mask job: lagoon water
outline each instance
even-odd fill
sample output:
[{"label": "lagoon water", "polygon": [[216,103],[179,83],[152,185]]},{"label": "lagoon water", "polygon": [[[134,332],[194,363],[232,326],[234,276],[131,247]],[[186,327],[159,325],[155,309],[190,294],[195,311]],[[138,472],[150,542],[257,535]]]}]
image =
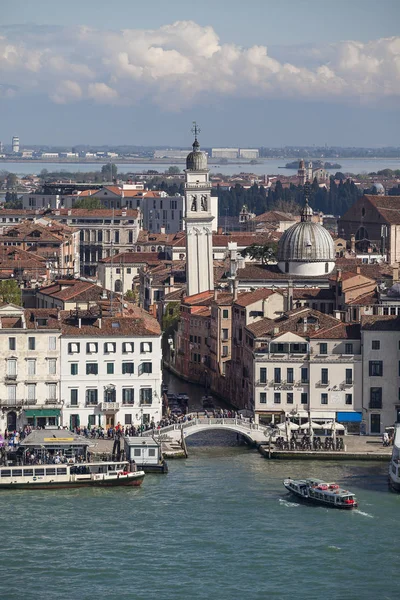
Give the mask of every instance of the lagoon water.
[{"label": "lagoon water", "polygon": [[[235,435],[222,432],[211,432],[189,439],[189,459],[171,461],[168,475],[147,475],[141,488],[2,492],[0,498],[2,541],[0,548],[0,598],[14,600],[24,597],[34,600],[90,600],[101,598],[148,600],[207,600],[324,599],[391,599],[400,597],[398,587],[400,495],[388,492],[386,463],[343,463],[267,461],[256,450],[237,445]],[[311,475],[337,481],[357,493],[361,509],[348,512],[299,504],[283,489],[282,480],[285,476],[302,477]]]},{"label": "lagoon water", "polygon": [[[215,173],[222,173],[228,175],[238,174],[242,172],[253,173],[260,175],[295,175],[297,170],[282,168],[291,159],[260,159],[256,165],[251,165],[250,162],[245,163],[209,164],[210,172]],[[104,162],[100,161],[96,164],[86,163],[66,163],[24,162],[0,161],[0,170],[4,170],[18,174],[39,174],[44,168],[50,172],[55,171],[86,172],[100,170]],[[331,162],[337,162],[342,165],[341,171],[356,174],[374,172],[387,168],[394,170],[400,169],[400,159],[385,159],[369,158],[367,159],[327,159]],[[142,173],[152,169],[162,173],[172,166],[178,166],[182,171],[185,167],[183,163],[176,164],[160,163],[153,161],[146,163],[117,164],[119,173]],[[334,174],[339,169],[331,169],[330,172]]]}]

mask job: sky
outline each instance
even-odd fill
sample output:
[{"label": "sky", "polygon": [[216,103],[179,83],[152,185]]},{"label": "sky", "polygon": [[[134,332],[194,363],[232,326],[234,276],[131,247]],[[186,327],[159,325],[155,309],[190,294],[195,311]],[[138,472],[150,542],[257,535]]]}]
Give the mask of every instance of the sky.
[{"label": "sky", "polygon": [[9,145],[12,135],[19,135],[23,147],[32,144],[65,145],[114,145],[189,146],[191,142],[191,123],[195,119],[201,126],[200,142],[205,146],[277,147],[287,145],[400,146],[400,0],[272,0],[204,0],[191,3],[187,0],[113,0],[68,0],[0,0],[0,140]]}]

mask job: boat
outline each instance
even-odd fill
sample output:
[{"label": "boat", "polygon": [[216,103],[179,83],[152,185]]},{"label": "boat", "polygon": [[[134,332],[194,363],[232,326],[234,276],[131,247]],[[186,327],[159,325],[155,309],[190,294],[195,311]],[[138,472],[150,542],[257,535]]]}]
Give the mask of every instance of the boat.
[{"label": "boat", "polygon": [[284,480],[284,485],[287,490],[295,495],[299,498],[305,501],[334,508],[345,509],[350,509],[357,508],[358,504],[356,497],[352,492],[345,490],[335,483],[328,483],[322,480],[316,479],[293,480],[289,478]]},{"label": "boat", "polygon": [[9,489],[53,489],[83,487],[141,486],[145,475],[144,471],[130,471],[128,461],[108,462],[78,463],[14,466],[0,467],[0,490]]},{"label": "boat", "polygon": [[393,447],[392,454],[389,467],[389,486],[395,491],[400,492],[400,423],[396,423],[394,433]]}]

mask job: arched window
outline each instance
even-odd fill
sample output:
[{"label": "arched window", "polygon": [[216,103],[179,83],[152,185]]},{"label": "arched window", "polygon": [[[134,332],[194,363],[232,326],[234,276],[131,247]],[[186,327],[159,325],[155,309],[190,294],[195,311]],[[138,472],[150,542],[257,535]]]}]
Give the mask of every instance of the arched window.
[{"label": "arched window", "polygon": [[329,271],[329,265],[327,261],[325,264],[325,273],[328,273]]},{"label": "arched window", "polygon": [[137,246],[137,252],[141,252],[141,246]]},{"label": "arched window", "polygon": [[288,273],[289,271],[289,262],[286,262],[285,265],[285,273]]},{"label": "arched window", "polygon": [[156,252],[156,247],[155,246],[151,246],[151,252]]},{"label": "arched window", "polygon": [[122,281],[120,279],[116,279],[114,285],[114,291],[117,292],[122,292]]},{"label": "arched window", "polygon": [[158,252],[162,252],[162,247],[160,246],[158,246],[157,249]]}]

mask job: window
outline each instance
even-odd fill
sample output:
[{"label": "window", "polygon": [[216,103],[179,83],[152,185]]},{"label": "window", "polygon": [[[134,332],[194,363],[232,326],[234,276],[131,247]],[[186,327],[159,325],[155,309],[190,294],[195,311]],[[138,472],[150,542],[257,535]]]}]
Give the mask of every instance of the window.
[{"label": "window", "polygon": [[353,401],[352,403],[352,394],[348,393],[350,394],[345,394],[345,404],[348,405],[352,405]]},{"label": "window", "polygon": [[89,405],[97,405],[98,403],[98,390],[96,389],[87,389],[86,392],[86,404]]},{"label": "window", "polygon": [[152,404],[152,388],[141,388],[140,391],[140,404]]},{"label": "window", "polygon": [[11,350],[15,351],[16,349],[16,338],[14,337],[10,337],[9,339],[8,337],[9,345],[9,350]]},{"label": "window", "polygon": [[288,368],[287,371],[287,383],[293,384],[294,382],[294,369],[292,368]]},{"label": "window", "polygon": [[229,313],[228,309],[224,309],[222,312],[222,317],[225,319],[229,317]]},{"label": "window", "polygon": [[125,404],[133,405],[134,403],[134,389],[132,388],[123,388],[122,391],[122,403]]},{"label": "window", "polygon": [[301,404],[303,404],[303,405],[308,403],[308,394],[306,393],[301,393]]},{"label": "window", "polygon": [[35,350],[35,337],[28,337],[28,349],[31,350]]},{"label": "window", "polygon": [[70,405],[73,406],[77,406],[78,404],[78,389],[71,389],[70,392]]},{"label": "window", "polygon": [[260,392],[260,403],[265,404],[267,403],[267,393],[265,392]]},{"label": "window", "polygon": [[49,383],[51,384],[48,384],[48,399],[51,400],[56,400],[57,396],[57,384],[53,383]]},{"label": "window", "polygon": [[274,368],[274,381],[276,384],[280,384],[281,382],[281,369],[279,368]]},{"label": "window", "polygon": [[86,363],[86,374],[89,375],[97,375],[98,373],[98,364],[96,363]]},{"label": "window", "polygon": [[9,359],[8,361],[7,359],[7,375],[10,377],[16,377],[17,373],[17,360],[13,359]]},{"label": "window", "polygon": [[110,362],[109,362],[107,363],[106,364],[106,368],[107,374],[114,374],[114,363]]},{"label": "window", "polygon": [[132,362],[123,362],[122,365],[122,374],[133,374],[134,372],[134,363]]},{"label": "window", "polygon": [[353,354],[353,344],[351,343],[346,343],[345,346],[345,354]]},{"label": "window", "polygon": [[227,357],[228,355],[228,346],[222,346],[222,357]]},{"label": "window", "polygon": [[122,345],[122,352],[125,353],[133,353],[134,351],[134,344],[131,342],[124,342]]},{"label": "window", "polygon": [[36,360],[27,360],[27,370],[28,376],[32,376],[36,375]]},{"label": "window", "polygon": [[132,270],[129,266],[126,270],[127,274],[131,274],[131,270]]},{"label": "window", "polygon": [[370,390],[370,404],[369,408],[374,409],[381,409],[382,407],[382,388],[380,387],[371,387]]},{"label": "window", "polygon": [[15,385],[10,385],[5,387],[7,387],[7,397],[9,401],[15,401],[16,399],[16,392],[17,386]]},{"label": "window", "polygon": [[68,346],[68,353],[70,354],[79,353],[80,351],[80,343],[69,343]]},{"label": "window", "polygon": [[345,374],[345,382],[347,385],[351,385],[353,382],[353,370],[351,369],[346,369]]},{"label": "window", "polygon": [[132,423],[132,415],[130,414],[125,414],[125,425],[131,425]]},{"label": "window", "polygon": [[48,362],[48,373],[51,375],[55,375],[57,371],[57,363],[56,359],[49,359]]},{"label": "window", "polygon": [[152,342],[141,342],[140,345],[140,352],[143,353],[148,353],[152,352]]},{"label": "window", "polygon": [[71,375],[78,375],[78,363],[71,363],[70,367]]},{"label": "window", "polygon": [[328,385],[329,381],[328,380],[328,369],[324,368],[322,369],[321,370],[321,384],[326,385]]},{"label": "window", "polygon": [[51,352],[52,351],[56,350],[56,337],[54,336],[50,336],[48,339],[48,348]]},{"label": "window", "polygon": [[319,346],[320,350],[320,354],[323,355],[327,355],[327,343],[320,343]]},{"label": "window", "polygon": [[308,369],[307,367],[303,367],[302,369],[301,367],[301,383],[308,383]]},{"label": "window", "polygon": [[108,343],[104,343],[104,353],[115,353],[116,351],[116,343],[106,342]]},{"label": "window", "polygon": [[88,415],[88,424],[89,428],[95,426],[96,422],[96,416],[94,415]]},{"label": "window", "polygon": [[29,384],[25,387],[27,387],[27,397],[28,401],[34,401],[36,398],[36,384]]},{"label": "window", "polygon": [[98,351],[98,345],[97,343],[89,342],[86,345],[86,353],[88,354],[93,353],[97,353]]},{"label": "window", "polygon": [[229,330],[227,329],[222,329],[222,340],[227,340],[229,336]]},{"label": "window", "polygon": [[292,392],[288,392],[287,395],[287,404],[293,404],[294,402],[294,397]]},{"label": "window", "polygon": [[119,242],[119,232],[120,231],[116,230],[114,232],[114,242],[118,244]]},{"label": "window", "polygon": [[323,405],[327,405],[328,403],[328,394],[326,393],[322,393],[321,396],[321,404]]},{"label": "window", "polygon": [[264,384],[267,383],[267,368],[260,368],[260,383]]},{"label": "window", "polygon": [[372,350],[379,350],[380,348],[380,340],[372,340]]},{"label": "window", "polygon": [[274,404],[280,404],[281,402],[281,393],[279,392],[275,392],[274,395]]},{"label": "window", "polygon": [[148,453],[149,457],[155,457],[156,455],[156,449],[154,448],[149,448]]},{"label": "window", "polygon": [[152,373],[152,363],[150,362],[144,362],[139,365],[139,369],[138,374],[141,375],[144,373]]},{"label": "window", "polygon": [[383,361],[369,361],[369,376],[383,376]]}]

